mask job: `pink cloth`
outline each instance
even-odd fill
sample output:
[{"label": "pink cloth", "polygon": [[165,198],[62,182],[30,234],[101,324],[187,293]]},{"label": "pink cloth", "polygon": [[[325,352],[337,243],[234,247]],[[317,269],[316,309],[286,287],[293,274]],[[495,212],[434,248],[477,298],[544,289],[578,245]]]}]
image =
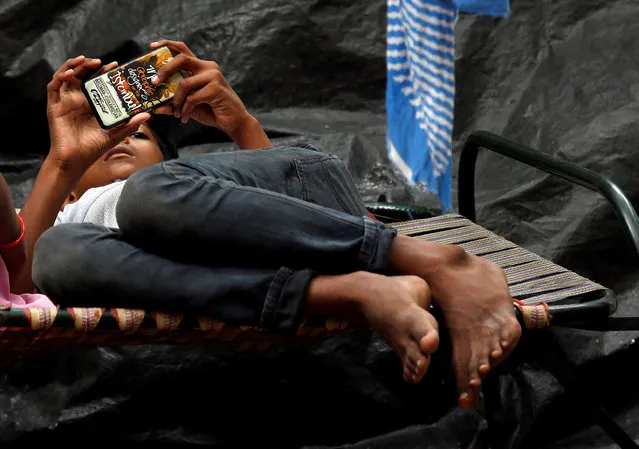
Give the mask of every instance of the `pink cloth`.
[{"label": "pink cloth", "polygon": [[40,294],[29,294],[27,293],[18,295],[10,292],[9,275],[5,263],[0,256],[0,310],[5,310],[13,308],[55,308],[54,304],[47,296]]}]

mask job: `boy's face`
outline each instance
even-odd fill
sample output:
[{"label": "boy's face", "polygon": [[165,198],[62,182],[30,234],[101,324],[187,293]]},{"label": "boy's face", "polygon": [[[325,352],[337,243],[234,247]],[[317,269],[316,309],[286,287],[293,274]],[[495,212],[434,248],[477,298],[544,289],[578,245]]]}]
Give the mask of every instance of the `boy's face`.
[{"label": "boy's face", "polygon": [[164,158],[159,145],[152,131],[146,124],[142,124],[137,132],[126,138],[119,144],[107,152],[86,171],[67,200],[65,204],[73,203],[79,199],[88,189],[107,185],[118,180],[124,180],[140,169],[163,161]]}]

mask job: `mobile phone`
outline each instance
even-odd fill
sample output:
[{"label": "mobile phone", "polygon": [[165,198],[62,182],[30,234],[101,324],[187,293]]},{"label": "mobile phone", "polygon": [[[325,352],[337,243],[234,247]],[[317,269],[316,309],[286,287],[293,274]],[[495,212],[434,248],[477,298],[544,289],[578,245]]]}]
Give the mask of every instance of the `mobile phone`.
[{"label": "mobile phone", "polygon": [[144,112],[171,101],[183,76],[179,71],[173,74],[158,85],[152,85],[151,79],[161,67],[173,58],[173,54],[167,46],[163,46],[107,72],[84,81],[82,85],[82,90],[87,99],[98,122],[102,128],[109,129],[125,122],[138,113]]}]

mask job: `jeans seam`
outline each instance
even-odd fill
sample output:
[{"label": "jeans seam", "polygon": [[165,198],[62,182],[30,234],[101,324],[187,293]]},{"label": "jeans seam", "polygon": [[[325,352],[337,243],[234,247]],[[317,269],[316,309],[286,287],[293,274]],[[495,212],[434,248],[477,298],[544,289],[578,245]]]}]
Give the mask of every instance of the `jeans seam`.
[{"label": "jeans seam", "polygon": [[361,261],[365,263],[366,267],[366,270],[370,270],[371,264],[375,258],[377,246],[378,246],[380,231],[370,219],[364,217],[364,236],[360,250],[359,257]]},{"label": "jeans seam", "polygon": [[335,190],[334,186],[329,175],[328,170],[323,160],[321,163],[325,176],[328,185],[333,195],[333,196],[340,206],[344,212],[349,213],[348,209]]},{"label": "jeans seam", "polygon": [[301,189],[301,197],[303,200],[307,201],[308,195],[306,184],[304,180],[304,170],[300,163],[299,164],[299,160],[295,159],[297,160],[294,160],[294,164],[296,171],[297,176],[300,183]]},{"label": "jeans seam", "polygon": [[336,156],[332,156],[325,153],[319,153],[321,154],[311,156],[307,156],[302,158],[294,159],[298,161],[303,164],[306,163],[311,163],[322,162],[329,159],[334,159],[335,157]]},{"label": "jeans seam", "polygon": [[[262,327],[269,328],[275,327],[273,316],[278,305],[283,291],[285,290],[290,280],[292,272],[289,268],[280,268],[276,273],[268,289],[260,318],[260,324]],[[279,279],[284,275],[286,279]]]},{"label": "jeans seam", "polygon": [[[169,169],[168,170],[166,166],[167,165],[163,164],[161,166],[163,171],[167,174],[172,177],[177,181],[185,180],[189,181],[194,184],[198,181],[196,178],[192,176],[181,176],[179,177]],[[200,170],[195,167],[193,167],[189,165],[188,167],[193,170],[194,170],[199,173],[202,177],[210,178],[212,177],[208,176]]]}]

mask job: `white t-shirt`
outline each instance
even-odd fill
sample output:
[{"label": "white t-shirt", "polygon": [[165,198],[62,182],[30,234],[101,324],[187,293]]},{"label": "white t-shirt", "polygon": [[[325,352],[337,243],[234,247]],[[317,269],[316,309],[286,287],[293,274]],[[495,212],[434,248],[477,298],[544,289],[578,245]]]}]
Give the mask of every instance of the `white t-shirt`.
[{"label": "white t-shirt", "polygon": [[108,185],[87,190],[77,201],[64,207],[64,210],[57,215],[54,225],[65,223],[91,223],[104,226],[111,228],[119,228],[116,217],[116,208],[120,195],[125,184],[125,181],[117,181]]}]

